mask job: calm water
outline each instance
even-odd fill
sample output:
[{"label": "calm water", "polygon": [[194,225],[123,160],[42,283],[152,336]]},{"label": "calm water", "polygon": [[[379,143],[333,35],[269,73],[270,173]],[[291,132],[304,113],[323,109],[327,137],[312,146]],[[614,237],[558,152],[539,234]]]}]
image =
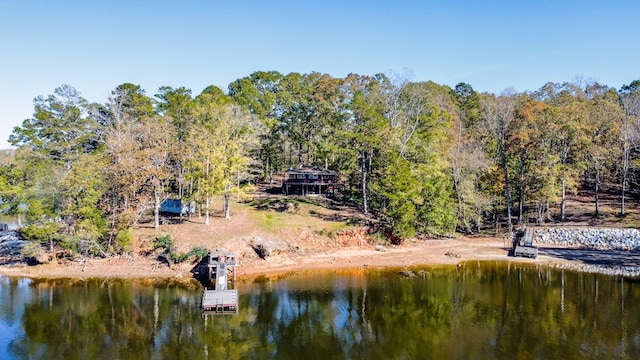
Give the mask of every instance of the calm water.
[{"label": "calm water", "polygon": [[199,309],[200,288],[174,284],[112,280],[38,281],[0,277],[0,358],[59,359],[426,359],[510,358],[583,359],[640,358],[640,283],[613,277],[550,270],[546,268],[487,263],[470,263],[461,268],[447,267],[415,269],[416,278],[405,278],[392,271],[355,271],[284,276],[276,281],[263,279],[239,284],[240,310],[237,315],[203,317]]}]

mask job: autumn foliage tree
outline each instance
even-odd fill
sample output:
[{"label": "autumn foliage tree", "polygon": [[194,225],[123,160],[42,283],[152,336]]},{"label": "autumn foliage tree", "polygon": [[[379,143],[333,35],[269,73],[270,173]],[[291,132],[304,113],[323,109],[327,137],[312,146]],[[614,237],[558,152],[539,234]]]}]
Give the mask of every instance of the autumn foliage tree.
[{"label": "autumn foliage tree", "polygon": [[620,188],[620,214],[625,215],[625,198],[637,193],[640,156],[640,87],[637,79],[617,90],[594,82],[548,83],[534,92],[518,93],[511,89],[499,94],[477,93],[469,84],[461,83],[454,88],[429,82],[415,82],[408,79],[393,80],[383,74],[369,75],[350,74],[342,79],[318,72],[282,74],[276,71],[258,71],[230,83],[227,93],[212,85],[193,98],[191,88],[162,86],[152,98],[139,86],[127,82],[116,87],[104,104],[90,104],[68,84],[54,90],[54,94],[34,99],[34,115],[15,128],[10,140],[16,149],[10,160],[0,162],[0,207],[24,219],[23,234],[53,250],[60,248],[77,253],[106,255],[132,251],[134,228],[146,220],[161,228],[161,203],[170,198],[195,202],[209,224],[213,202],[220,201],[223,217],[230,218],[232,204],[261,180],[275,186],[274,178],[290,167],[315,167],[333,169],[341,175],[336,200],[360,210],[364,218],[397,241],[413,237],[452,235],[458,232],[471,233],[533,222],[566,221],[568,195],[582,188],[593,192],[593,216],[600,216],[602,184],[617,184]]}]

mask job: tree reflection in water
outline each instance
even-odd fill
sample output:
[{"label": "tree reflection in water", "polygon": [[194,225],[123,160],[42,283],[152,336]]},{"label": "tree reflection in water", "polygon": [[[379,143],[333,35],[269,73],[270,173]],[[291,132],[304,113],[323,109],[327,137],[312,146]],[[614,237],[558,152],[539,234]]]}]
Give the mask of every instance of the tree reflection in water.
[{"label": "tree reflection in water", "polygon": [[417,276],[406,279],[393,270],[360,270],[288,275],[272,281],[265,278],[239,285],[240,309],[236,315],[202,316],[199,302],[202,291],[197,285],[133,280],[30,280],[2,277],[0,284],[0,327],[6,356],[15,358],[82,359],[116,358],[121,359],[193,358],[218,359],[314,359],[463,358],[639,358],[640,351],[640,285],[636,282],[614,277],[557,270],[542,266],[473,262],[460,267],[435,267],[411,269]]}]

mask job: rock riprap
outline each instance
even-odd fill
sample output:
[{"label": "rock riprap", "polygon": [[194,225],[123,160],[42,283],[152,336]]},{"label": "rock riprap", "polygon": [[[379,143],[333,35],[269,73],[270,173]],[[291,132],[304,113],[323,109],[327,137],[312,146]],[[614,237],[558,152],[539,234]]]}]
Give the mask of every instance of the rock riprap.
[{"label": "rock riprap", "polygon": [[[541,254],[576,260],[577,261],[555,263],[551,265],[555,268],[633,278],[640,278],[640,263],[638,258],[640,254],[640,232],[636,229],[608,228],[563,228],[549,227],[549,228],[536,228],[533,233],[533,243],[537,246],[551,245],[553,248],[541,249]],[[564,255],[558,255],[559,251]]]},{"label": "rock riprap", "polygon": [[0,231],[0,263],[6,263],[16,259],[14,257],[19,257],[21,253],[21,249],[25,246],[25,241],[19,237],[18,232],[14,231]]},{"label": "rock riprap", "polygon": [[640,250],[640,232],[636,229],[606,228],[558,228],[551,227],[536,229],[533,234],[533,240],[534,244],[539,245],[543,244],[601,250]]}]

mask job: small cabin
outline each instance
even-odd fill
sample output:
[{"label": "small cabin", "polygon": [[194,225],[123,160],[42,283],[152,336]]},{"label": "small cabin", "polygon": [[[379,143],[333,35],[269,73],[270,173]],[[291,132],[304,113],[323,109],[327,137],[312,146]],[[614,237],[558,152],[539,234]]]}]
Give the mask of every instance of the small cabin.
[{"label": "small cabin", "polygon": [[286,173],[287,177],[283,184],[283,193],[287,195],[300,195],[304,196],[311,195],[320,195],[333,196],[334,194],[336,181],[338,176],[337,172],[325,169],[315,168],[301,168],[297,169],[289,169]]}]

